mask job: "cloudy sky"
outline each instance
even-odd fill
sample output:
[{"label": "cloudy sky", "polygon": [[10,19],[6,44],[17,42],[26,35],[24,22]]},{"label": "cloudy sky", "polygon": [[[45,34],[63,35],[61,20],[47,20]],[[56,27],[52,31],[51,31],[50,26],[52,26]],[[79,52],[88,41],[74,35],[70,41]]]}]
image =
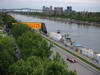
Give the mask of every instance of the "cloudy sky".
[{"label": "cloudy sky", "polygon": [[42,9],[42,7],[43,5],[48,6],[52,5],[52,6],[56,7],[54,6],[63,7],[64,9],[69,5],[71,5],[72,6],[74,10],[81,11],[85,11],[83,10],[88,11],[99,11],[100,13],[100,0],[0,0],[0,9],[3,8],[33,8]]}]

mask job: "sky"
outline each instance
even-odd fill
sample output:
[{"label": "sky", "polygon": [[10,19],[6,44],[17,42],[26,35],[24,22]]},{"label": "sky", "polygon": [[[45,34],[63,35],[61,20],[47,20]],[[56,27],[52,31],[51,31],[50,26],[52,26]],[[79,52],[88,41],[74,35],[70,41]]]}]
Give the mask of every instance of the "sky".
[{"label": "sky", "polygon": [[71,7],[72,5],[73,10],[80,11],[89,11],[96,12],[100,12],[100,0],[0,0],[0,9],[6,8],[7,9],[11,8],[9,9],[14,8],[30,8],[34,9],[34,8],[38,9],[42,9],[42,6],[48,6],[48,7],[52,5],[54,7],[63,7],[64,9],[68,8],[66,7],[70,5]]}]

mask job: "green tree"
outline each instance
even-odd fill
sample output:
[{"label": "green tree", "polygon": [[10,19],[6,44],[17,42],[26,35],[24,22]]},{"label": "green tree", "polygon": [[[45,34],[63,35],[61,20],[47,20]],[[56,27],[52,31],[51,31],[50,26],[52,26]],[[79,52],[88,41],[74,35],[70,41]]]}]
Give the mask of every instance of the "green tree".
[{"label": "green tree", "polygon": [[50,61],[46,59],[44,60],[38,57],[33,56],[31,57],[30,57],[26,60],[20,60],[16,63],[15,63],[9,67],[9,75],[76,75],[76,72],[70,71],[66,68],[66,66],[62,64],[57,61]]},{"label": "green tree", "polygon": [[6,13],[2,13],[2,17],[3,17],[4,24],[8,24],[9,22],[13,23],[17,22],[14,18]]},{"label": "green tree", "polygon": [[57,61],[43,61],[45,62],[41,65],[40,65],[37,67],[36,68],[33,73],[33,75],[76,75],[76,72],[70,71],[69,71],[67,67],[66,69],[66,66],[62,64]]},{"label": "green tree", "polygon": [[30,30],[30,29],[27,25],[18,23],[19,24],[13,24],[12,29],[12,33],[15,38],[17,38],[23,34],[24,33]]},{"label": "green tree", "polygon": [[1,19],[3,19],[1,15],[0,16],[0,26],[3,26],[3,20]]},{"label": "green tree", "polygon": [[54,53],[56,54],[52,54],[52,59],[53,61],[57,61],[62,64],[66,66],[67,68],[68,66],[60,55],[59,53]]},{"label": "green tree", "polygon": [[51,54],[50,47],[46,40],[43,39],[38,33],[29,31],[29,32],[24,33],[24,34],[17,39],[17,43],[19,46],[21,50],[22,56],[24,58],[26,58],[30,56],[38,56],[42,58],[47,57],[49,57]]},{"label": "green tree", "polygon": [[14,40],[10,37],[1,37],[0,40],[0,70],[2,74],[4,74],[8,72],[9,71],[7,71],[9,66],[15,62],[16,62],[15,52],[14,45]]},{"label": "green tree", "polygon": [[14,64],[9,67],[9,75],[33,75],[33,73],[36,67],[42,63],[42,60],[38,57],[34,57],[36,56],[32,57],[34,56],[30,57],[26,60],[20,60],[18,61]]}]

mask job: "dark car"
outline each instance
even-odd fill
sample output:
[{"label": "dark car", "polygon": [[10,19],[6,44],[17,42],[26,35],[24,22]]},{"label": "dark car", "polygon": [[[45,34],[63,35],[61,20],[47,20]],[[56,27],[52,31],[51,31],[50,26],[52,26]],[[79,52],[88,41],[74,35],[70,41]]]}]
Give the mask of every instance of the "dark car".
[{"label": "dark car", "polygon": [[67,58],[66,60],[72,63],[76,63],[76,60],[72,58]]}]

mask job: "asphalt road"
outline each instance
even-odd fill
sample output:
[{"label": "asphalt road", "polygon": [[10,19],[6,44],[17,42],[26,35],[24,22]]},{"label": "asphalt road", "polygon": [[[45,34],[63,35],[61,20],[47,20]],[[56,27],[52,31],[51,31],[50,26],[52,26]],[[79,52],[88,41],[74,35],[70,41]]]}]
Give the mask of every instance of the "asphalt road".
[{"label": "asphalt road", "polygon": [[[69,69],[74,70],[72,71],[76,70],[78,75],[100,75],[100,71],[97,71],[92,68],[87,64],[79,60],[75,57],[72,55],[68,53],[64,50],[56,46],[55,45],[52,49],[52,50],[57,52],[62,56],[60,57],[64,58],[64,60],[68,63],[69,67]],[[65,59],[67,58],[70,57],[78,61],[75,63],[71,63]]]}]

